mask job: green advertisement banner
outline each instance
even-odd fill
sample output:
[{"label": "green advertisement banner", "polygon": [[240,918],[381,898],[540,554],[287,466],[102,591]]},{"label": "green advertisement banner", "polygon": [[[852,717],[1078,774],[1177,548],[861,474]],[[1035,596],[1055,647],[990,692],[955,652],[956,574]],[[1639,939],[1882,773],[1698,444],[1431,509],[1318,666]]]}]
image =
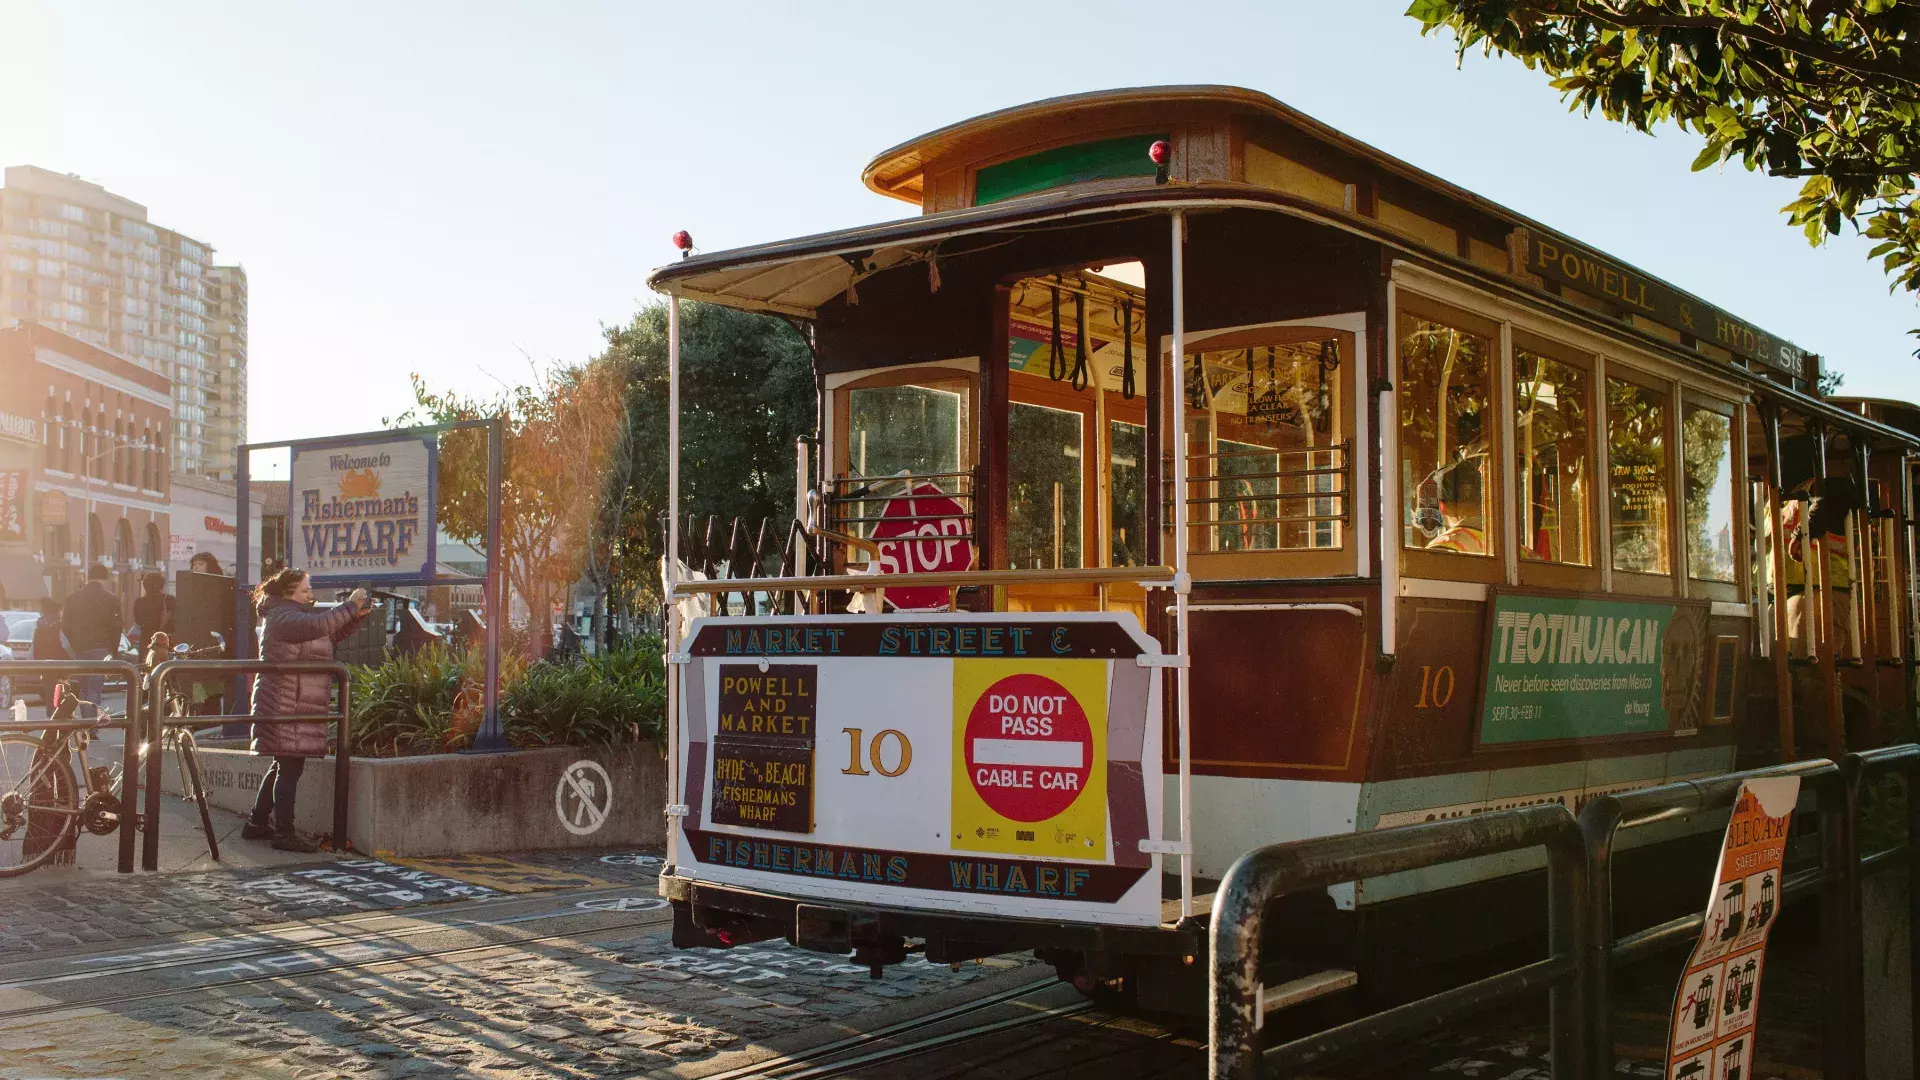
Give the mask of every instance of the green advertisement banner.
[{"label": "green advertisement banner", "polygon": [[[1692,657],[1696,649],[1671,641],[1677,605],[1500,592],[1492,599],[1480,734],[1482,745],[1629,735],[1669,729],[1666,686],[1670,658]],[[1690,618],[1680,636],[1694,638]]]}]

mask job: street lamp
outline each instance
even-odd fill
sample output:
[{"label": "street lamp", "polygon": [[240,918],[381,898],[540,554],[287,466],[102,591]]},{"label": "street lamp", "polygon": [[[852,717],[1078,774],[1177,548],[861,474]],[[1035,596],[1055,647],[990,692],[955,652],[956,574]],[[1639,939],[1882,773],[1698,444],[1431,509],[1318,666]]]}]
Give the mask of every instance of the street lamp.
[{"label": "street lamp", "polygon": [[93,493],[94,481],[92,470],[94,463],[109,455],[128,449],[147,451],[154,448],[154,444],[143,438],[137,441],[121,441],[89,457],[83,457],[81,473],[85,483],[85,521],[81,524],[84,532],[83,549],[83,574],[93,565],[96,554],[93,550],[93,516],[95,501]]}]

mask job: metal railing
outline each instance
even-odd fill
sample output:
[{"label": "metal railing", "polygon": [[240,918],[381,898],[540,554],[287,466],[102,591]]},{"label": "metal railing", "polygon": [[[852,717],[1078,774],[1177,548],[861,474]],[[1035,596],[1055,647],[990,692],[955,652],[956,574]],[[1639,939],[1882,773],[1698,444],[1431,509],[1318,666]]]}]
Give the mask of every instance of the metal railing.
[{"label": "metal railing", "polygon": [[[1577,820],[1558,804],[1492,812],[1454,821],[1299,841],[1250,851],[1231,867],[1216,896],[1211,925],[1211,1077],[1284,1076],[1370,1044],[1414,1035],[1497,1003],[1551,988],[1549,1035],[1554,1076],[1598,1080],[1615,1072],[1610,970],[1693,944],[1702,929],[1704,911],[1614,938],[1613,871],[1618,832],[1730,809],[1747,779],[1796,776],[1814,797],[1820,836],[1820,866],[1785,877],[1781,904],[1818,894],[1824,1071],[1829,1080],[1861,1080],[1866,1072],[1862,877],[1904,859],[1907,865],[1909,971],[1920,971],[1920,859],[1912,850],[1920,834],[1920,744],[1902,745],[1846,755],[1839,763],[1821,759],[1601,796],[1584,806]],[[1549,954],[1548,958],[1261,1051],[1258,951],[1265,905],[1287,893],[1540,845],[1549,849]],[[1859,849],[1862,801],[1868,783],[1895,771],[1903,775],[1907,789],[1905,842],[1864,856]],[[1920,1031],[1920,994],[1913,994],[1914,1029]]]},{"label": "metal railing", "polygon": [[[254,724],[337,723],[332,823],[334,851],[346,851],[351,844],[348,822],[351,751],[351,692],[349,667],[334,661],[274,662],[255,660],[175,660],[164,661],[151,670],[148,696],[156,703],[164,700],[168,680],[208,675],[331,675],[339,687],[337,712],[328,713],[257,716],[252,713],[163,717],[156,706],[150,712],[149,740],[157,747],[163,727],[191,727],[242,721]],[[142,863],[145,870],[158,869],[160,789],[160,754],[154,753],[147,760],[146,819],[151,823],[146,832]]]},{"label": "metal railing", "polygon": [[[1320,542],[1317,526],[1348,522],[1351,440],[1321,446],[1247,449],[1188,455],[1190,527],[1194,531],[1193,550],[1199,552],[1314,550],[1338,545],[1337,536]],[[1192,493],[1197,486],[1204,494]]]},{"label": "metal railing", "polygon": [[[1552,996],[1552,1056],[1557,1074],[1564,1075],[1579,1047],[1565,1035],[1577,1027],[1580,948],[1587,937],[1579,926],[1587,865],[1578,824],[1567,808],[1554,803],[1415,826],[1311,839],[1257,849],[1235,861],[1217,891],[1209,931],[1211,961],[1210,1016],[1211,1077],[1255,1078],[1263,1064],[1286,1075],[1383,1040],[1412,1037],[1493,1005],[1550,989]],[[1267,904],[1290,893],[1471,858],[1539,847],[1547,849],[1549,864],[1549,957],[1262,1051],[1257,1043],[1262,1014],[1259,963]]]},{"label": "metal railing", "polygon": [[[42,696],[51,714],[53,684],[72,677],[118,675],[126,681],[126,707],[120,719],[103,718],[97,721],[55,721],[50,719],[24,722],[0,721],[0,731],[44,732],[49,729],[117,729],[123,731],[122,778],[119,822],[116,830],[118,847],[117,868],[120,873],[132,873],[134,864],[134,837],[140,823],[134,809],[138,800],[140,777],[139,757],[142,743],[140,732],[144,729],[142,689],[135,665],[125,661],[12,661],[0,661],[0,677],[31,676],[42,679]],[[157,812],[157,803],[150,800],[149,805]],[[158,761],[158,750],[151,756]],[[149,774],[157,779],[157,770]]]}]

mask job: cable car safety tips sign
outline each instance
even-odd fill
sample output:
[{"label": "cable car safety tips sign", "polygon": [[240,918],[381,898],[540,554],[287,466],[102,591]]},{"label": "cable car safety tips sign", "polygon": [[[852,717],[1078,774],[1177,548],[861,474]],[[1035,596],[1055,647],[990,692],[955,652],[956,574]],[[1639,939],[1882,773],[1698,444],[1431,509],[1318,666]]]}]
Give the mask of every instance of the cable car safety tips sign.
[{"label": "cable car safety tips sign", "polygon": [[1742,786],[1727,828],[1700,938],[1686,968],[1675,996],[1668,1067],[1668,1080],[1747,1080],[1751,1077],[1760,985],[1768,936],[1784,898],[1783,862],[1793,812],[1799,796],[1799,777],[1748,779]]}]

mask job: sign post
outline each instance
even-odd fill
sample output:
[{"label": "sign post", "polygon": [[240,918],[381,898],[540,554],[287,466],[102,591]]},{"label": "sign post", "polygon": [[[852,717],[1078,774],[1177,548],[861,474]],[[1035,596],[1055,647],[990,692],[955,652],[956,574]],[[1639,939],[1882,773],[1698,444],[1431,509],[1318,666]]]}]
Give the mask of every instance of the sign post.
[{"label": "sign post", "polygon": [[[307,570],[315,585],[483,585],[485,620],[484,714],[472,748],[477,752],[507,749],[498,711],[499,634],[505,573],[501,555],[500,492],[503,475],[503,421],[498,417],[306,440],[246,444],[237,449],[234,590],[235,657],[258,656],[252,605],[250,458],[253,451],[285,448],[291,451],[288,529],[290,564]],[[437,562],[439,441],[446,432],[485,427],[488,440],[486,573],[481,577],[439,575]],[[245,699],[246,679],[237,676],[232,691],[235,702]]]}]

